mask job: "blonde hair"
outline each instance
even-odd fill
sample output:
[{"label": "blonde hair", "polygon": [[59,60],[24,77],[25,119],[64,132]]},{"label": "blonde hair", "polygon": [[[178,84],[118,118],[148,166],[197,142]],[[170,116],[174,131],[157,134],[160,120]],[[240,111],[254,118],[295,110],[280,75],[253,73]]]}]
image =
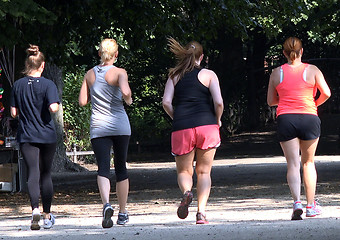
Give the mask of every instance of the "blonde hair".
[{"label": "blonde hair", "polygon": [[26,49],[27,56],[25,62],[25,68],[23,72],[23,74],[27,75],[31,73],[30,72],[34,70],[38,70],[44,61],[45,63],[45,57],[43,53],[39,51],[39,47],[35,45],[30,44],[30,47]]},{"label": "blonde hair", "polygon": [[112,60],[118,50],[118,46],[117,42],[113,39],[103,39],[100,44],[99,49],[99,53],[101,58],[101,62],[103,63]]},{"label": "blonde hair", "polygon": [[178,78],[182,78],[185,73],[188,72],[192,71],[196,65],[196,62],[200,57],[203,53],[203,47],[198,42],[194,41],[189,42],[185,47],[184,47],[174,39],[172,38],[168,38],[168,46],[170,47],[170,51],[175,54],[176,60],[177,58],[177,63],[175,67],[170,69],[169,72],[169,78],[173,78],[177,76]]},{"label": "blonde hair", "polygon": [[290,37],[284,42],[283,46],[283,50],[286,56],[292,61],[293,61],[297,58],[298,58],[300,54],[300,50],[302,49],[302,44],[301,40],[295,37]]}]

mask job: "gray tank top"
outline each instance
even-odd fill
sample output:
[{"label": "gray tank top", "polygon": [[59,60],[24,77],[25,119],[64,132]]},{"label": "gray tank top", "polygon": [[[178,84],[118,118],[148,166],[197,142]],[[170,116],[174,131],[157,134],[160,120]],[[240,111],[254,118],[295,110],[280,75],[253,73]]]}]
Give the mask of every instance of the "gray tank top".
[{"label": "gray tank top", "polygon": [[131,130],[129,120],[124,108],[122,94],[119,86],[111,86],[106,82],[105,77],[107,71],[115,66],[109,65],[111,66],[95,66],[93,70],[95,74],[95,81],[93,85],[90,89],[91,102],[92,108],[91,120],[90,135],[91,139],[101,137],[107,136],[126,135],[131,135]]}]

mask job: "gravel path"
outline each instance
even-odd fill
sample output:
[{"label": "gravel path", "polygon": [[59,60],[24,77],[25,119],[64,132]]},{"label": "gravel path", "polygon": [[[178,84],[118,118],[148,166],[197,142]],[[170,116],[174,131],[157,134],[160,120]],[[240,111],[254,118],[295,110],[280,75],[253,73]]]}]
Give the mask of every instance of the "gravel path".
[{"label": "gravel path", "polygon": [[[53,174],[56,193],[52,210],[56,216],[56,225],[50,230],[31,231],[29,228],[30,212],[27,195],[20,193],[11,194],[7,193],[0,193],[0,239],[51,239],[55,240],[64,239],[80,240],[93,239],[141,239],[254,239],[340,239],[340,219],[340,194],[340,156],[316,156],[316,162],[318,173],[318,179],[317,195],[323,207],[323,213],[320,217],[304,219],[303,221],[290,221],[292,202],[285,177],[286,167],[284,158],[280,157],[229,159],[216,160],[212,172],[213,186],[207,209],[207,216],[210,221],[209,225],[199,226],[195,224],[195,213],[198,203],[194,200],[190,208],[189,216],[184,220],[177,219],[176,211],[180,196],[176,181],[176,172],[174,163],[129,164],[130,183],[131,187],[128,208],[130,215],[130,222],[125,226],[114,225],[111,229],[101,229],[101,205],[98,193],[96,189],[96,172],[60,174]],[[113,205],[116,205],[114,191],[112,197]],[[114,221],[118,218],[115,211]],[[301,200],[305,203],[304,194]]]}]

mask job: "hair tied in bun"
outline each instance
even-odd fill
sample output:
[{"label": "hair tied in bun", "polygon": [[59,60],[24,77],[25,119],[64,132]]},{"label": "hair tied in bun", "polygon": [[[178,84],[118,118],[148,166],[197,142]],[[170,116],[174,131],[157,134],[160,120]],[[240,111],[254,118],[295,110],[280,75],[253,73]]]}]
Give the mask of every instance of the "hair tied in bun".
[{"label": "hair tied in bun", "polygon": [[28,55],[38,55],[39,51],[39,47],[35,45],[30,44],[30,47],[26,50]]},{"label": "hair tied in bun", "polygon": [[42,64],[45,60],[44,54],[43,53],[39,51],[39,47],[35,45],[30,44],[28,48],[26,50],[27,56],[25,62],[25,68],[23,72],[23,74],[28,75],[34,70],[38,70]]}]

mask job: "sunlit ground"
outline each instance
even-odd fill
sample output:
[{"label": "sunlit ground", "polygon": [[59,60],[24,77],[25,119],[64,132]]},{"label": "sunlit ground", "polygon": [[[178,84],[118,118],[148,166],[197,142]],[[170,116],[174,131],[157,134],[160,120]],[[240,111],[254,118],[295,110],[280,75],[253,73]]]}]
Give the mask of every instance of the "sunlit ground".
[{"label": "sunlit ground", "polygon": [[[207,208],[207,216],[210,222],[210,228],[224,225],[228,228],[238,226],[243,228],[250,223],[256,226],[265,226],[276,223],[288,226],[294,226],[290,219],[292,211],[292,201],[287,183],[282,175],[278,179],[275,174],[283,175],[285,167],[284,158],[256,159],[249,161],[238,159],[230,160],[227,164],[222,161],[215,162],[214,169],[216,174],[220,171],[227,176],[214,177],[213,186]],[[56,217],[56,224],[53,229],[47,230],[42,229],[36,232],[29,230],[31,211],[27,194],[21,193],[0,193],[0,239],[7,239],[1,236],[14,237],[24,236],[28,239],[36,239],[33,237],[44,237],[56,235],[78,236],[86,232],[86,236],[95,239],[98,234],[106,234],[101,226],[102,215],[102,206],[97,188],[88,189],[84,188],[66,191],[61,189],[56,191],[52,210]],[[158,188],[152,187],[146,183],[144,187],[132,189],[129,195],[128,210],[130,214],[130,222],[125,227],[134,231],[136,235],[150,231],[167,229],[191,227],[196,228],[195,217],[197,209],[197,202],[195,198],[191,205],[189,216],[184,220],[180,220],[176,214],[177,207],[180,200],[180,193],[176,184],[164,187],[160,184]],[[340,215],[340,182],[338,177],[329,181],[319,181],[317,188],[317,196],[323,208],[323,214],[315,218],[308,218],[301,222],[337,220]],[[174,171],[174,163],[164,163],[157,165],[129,165],[130,169],[139,169],[146,173],[148,169],[153,169],[161,174],[165,171]],[[337,157],[322,156],[317,158],[317,165],[323,164],[320,168],[330,169],[320,174],[326,176],[340,161]],[[115,192],[112,192],[111,197],[115,211],[113,218],[115,223],[117,217],[117,206]],[[277,169],[274,175],[271,171],[268,176],[269,181],[263,181],[263,173],[267,171],[263,166],[268,166],[270,171]],[[110,231],[122,232],[120,226],[115,225]],[[245,169],[248,164],[252,164],[252,170],[247,173]],[[302,203],[307,203],[304,194],[302,194]],[[196,195],[195,189],[193,189],[194,195]],[[235,179],[236,175],[240,179]]]}]

